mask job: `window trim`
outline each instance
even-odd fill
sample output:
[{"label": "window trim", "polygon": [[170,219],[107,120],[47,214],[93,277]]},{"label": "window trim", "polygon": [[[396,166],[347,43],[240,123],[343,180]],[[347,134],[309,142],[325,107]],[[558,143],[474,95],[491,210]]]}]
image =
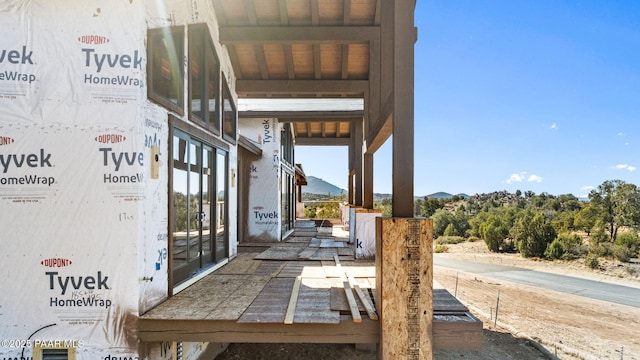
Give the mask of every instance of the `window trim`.
[{"label": "window trim", "polygon": [[[238,116],[237,107],[225,77],[223,73],[222,78],[223,87],[222,92],[222,103],[221,107],[222,129],[223,138],[233,144],[236,144],[237,140]],[[231,106],[233,115],[233,124],[232,129],[228,129],[226,124],[225,117],[227,110],[225,107],[226,99]]]},{"label": "window trim", "polygon": [[[153,101],[162,106],[180,115],[184,115],[184,49],[185,41],[184,37],[185,30],[185,26],[172,26],[152,29],[148,29],[147,36],[147,95],[148,99]],[[174,34],[181,35],[180,46],[176,47],[176,54],[177,63],[171,70],[177,70],[176,74],[179,78],[177,82],[178,90],[177,104],[168,99],[167,97],[155,91],[153,74],[159,70],[155,68],[153,57],[155,46],[155,38],[159,37],[163,38],[169,36],[174,37]]]},{"label": "window trim", "polygon": [[[220,61],[211,37],[208,25],[205,23],[193,24],[188,26],[188,69],[189,76],[187,80],[188,92],[189,120],[206,128],[216,135],[220,135],[220,105],[221,101],[220,74]],[[199,71],[202,78],[200,85],[200,105],[202,116],[196,115],[193,110],[193,101],[199,99],[193,99],[194,87],[194,83],[191,77],[193,69],[193,65],[197,60],[200,67]],[[202,52],[200,57],[193,56],[192,50],[195,44],[202,46]],[[215,101],[215,111],[212,113],[209,106],[211,100]],[[210,81],[214,81],[213,90],[208,86]],[[210,59],[212,63],[213,70],[210,65]]]}]

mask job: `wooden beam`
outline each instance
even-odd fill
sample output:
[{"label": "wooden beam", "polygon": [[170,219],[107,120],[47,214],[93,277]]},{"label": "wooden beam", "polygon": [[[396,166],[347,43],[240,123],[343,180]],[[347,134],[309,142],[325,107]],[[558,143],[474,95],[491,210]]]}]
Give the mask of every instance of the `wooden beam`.
[{"label": "wooden beam", "polygon": [[365,153],[363,156],[363,207],[367,209],[373,209],[374,207],[373,173],[374,163],[374,158],[373,154],[369,154]]},{"label": "wooden beam", "polygon": [[380,345],[378,349],[378,359],[383,360],[399,359],[418,360],[431,360],[433,355],[432,327],[433,321],[433,236],[433,223],[431,219],[377,217],[376,222],[376,305],[380,319]]},{"label": "wooden beam", "polygon": [[287,70],[287,74],[289,79],[295,79],[295,70],[293,58],[292,47],[290,44],[285,44],[284,47],[285,63]]},{"label": "wooden beam", "polygon": [[378,316],[375,310],[375,308],[371,301],[370,296],[364,292],[356,282],[354,277],[349,273],[345,269],[345,274],[348,280],[349,286],[351,286],[356,293],[360,299],[368,315],[371,320],[378,320]]},{"label": "wooden beam", "polygon": [[354,150],[353,148],[354,159],[353,168],[355,172],[355,200],[354,204],[357,206],[363,206],[363,124],[362,120],[357,122],[353,122],[352,131],[353,144]]},{"label": "wooden beam", "polygon": [[414,217],[414,46],[416,39],[416,30],[413,20],[415,1],[393,1],[393,78],[392,82],[393,112],[392,181],[392,217]]},{"label": "wooden beam", "polygon": [[356,323],[346,318],[338,324],[295,324],[291,325],[268,323],[238,323],[234,321],[194,320],[151,320],[139,319],[138,324],[138,335],[141,341],[146,342],[175,341],[190,342],[267,343],[337,343],[351,344],[358,343],[377,343],[379,336],[378,321],[364,319],[361,323]]},{"label": "wooden beam", "polygon": [[322,121],[333,120],[343,122],[350,121],[348,122],[362,120],[363,112],[358,110],[354,111],[266,111],[239,111],[237,115],[241,118],[251,118],[270,117],[277,118],[283,122],[288,122],[293,123],[297,122],[318,121]]},{"label": "wooden beam", "polygon": [[340,263],[339,256],[336,254],[334,258],[335,263],[341,278],[342,283],[348,303],[354,323],[355,322],[359,323],[362,322],[362,318],[360,315],[358,306],[352,291],[352,289],[344,271],[343,270]]},{"label": "wooden beam", "polygon": [[279,14],[282,25],[288,25],[288,13],[287,9],[286,0],[278,0]]},{"label": "wooden beam", "polygon": [[380,36],[380,28],[375,26],[226,26],[220,28],[220,42],[225,45],[234,44],[252,44],[256,45],[263,44],[336,44],[365,43],[378,40]]},{"label": "wooden beam", "polygon": [[350,142],[351,142],[350,138],[346,137],[336,138],[322,138],[318,137],[316,138],[310,137],[312,138],[306,137],[297,137],[295,141],[295,145],[306,146],[349,146]]},{"label": "wooden beam", "polygon": [[236,91],[240,94],[262,94],[266,93],[275,94],[282,94],[297,93],[298,95],[307,94],[347,94],[360,95],[364,93],[368,85],[368,80],[242,80],[238,79],[236,83]]},{"label": "wooden beam", "polygon": [[297,276],[290,296],[290,299],[285,317],[284,324],[293,324],[298,297],[299,292],[301,283],[301,276]]},{"label": "wooden beam", "polygon": [[254,51],[256,55],[256,60],[258,64],[262,80],[263,79],[269,79],[268,67],[267,66],[267,60],[264,51],[264,47],[260,45],[254,45]]},{"label": "wooden beam", "polygon": [[374,154],[387,140],[392,134],[392,129],[393,121],[392,116],[388,116],[385,121],[381,121],[376,123],[376,127],[370,131],[370,136],[367,140],[366,154]]}]

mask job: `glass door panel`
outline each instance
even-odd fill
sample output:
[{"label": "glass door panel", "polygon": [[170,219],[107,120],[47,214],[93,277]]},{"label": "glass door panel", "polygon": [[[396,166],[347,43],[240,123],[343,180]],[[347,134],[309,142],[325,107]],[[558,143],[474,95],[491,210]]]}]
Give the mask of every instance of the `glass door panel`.
[{"label": "glass door panel", "polygon": [[201,180],[200,173],[201,169],[202,149],[201,144],[190,141],[189,146],[189,204],[190,224],[188,253],[188,257],[187,261],[191,264],[194,271],[200,267],[201,243],[201,230],[200,225],[202,218],[202,213],[201,208],[202,204],[201,197]]},{"label": "glass door panel", "polygon": [[202,267],[210,264],[214,261],[213,256],[212,249],[214,241],[211,222],[215,215],[215,175],[215,154],[214,149],[208,146],[204,145],[202,159],[202,219],[201,225],[202,229]]},{"label": "glass door panel", "polygon": [[215,260],[218,261],[228,257],[227,244],[227,216],[226,207],[227,169],[227,157],[226,152],[218,149],[216,157],[216,194],[217,198],[216,213],[216,251]]},{"label": "glass door panel", "polygon": [[[201,269],[227,257],[226,221],[220,223],[219,218],[224,216],[224,210],[219,209],[221,202],[224,209],[226,194],[218,190],[219,183],[218,178],[226,179],[226,152],[220,151],[199,141],[180,131],[174,129],[173,144],[173,173],[172,177],[173,189],[172,197],[173,203],[171,225],[173,270],[173,284],[175,285],[191,277]],[[222,152],[222,171],[216,163]]]},{"label": "glass door panel", "polygon": [[172,225],[172,245],[173,269],[174,273],[188,273],[187,265],[188,251],[187,241],[189,230],[189,225],[188,186],[188,176],[187,167],[188,161],[187,140],[173,135],[173,190]]}]

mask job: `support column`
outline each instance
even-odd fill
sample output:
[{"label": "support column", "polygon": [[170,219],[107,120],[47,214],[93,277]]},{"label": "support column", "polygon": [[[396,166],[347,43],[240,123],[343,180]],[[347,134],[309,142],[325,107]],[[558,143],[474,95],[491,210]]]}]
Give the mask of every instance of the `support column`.
[{"label": "support column", "polygon": [[433,312],[432,219],[419,218],[384,218],[378,217],[376,221],[376,304],[380,325],[380,341],[378,351],[378,360],[407,359],[405,360],[431,360],[433,356],[433,345],[432,332]]},{"label": "support column", "polygon": [[365,153],[363,161],[363,180],[364,185],[363,192],[363,207],[367,209],[374,209],[374,197],[373,178],[374,170],[373,172],[374,162],[374,155]]},{"label": "support column", "polygon": [[359,206],[363,206],[363,141],[364,143],[363,134],[363,121],[354,121],[353,129],[354,147],[354,157],[353,168],[355,172],[355,200],[354,205]]},{"label": "support column", "polygon": [[393,136],[392,209],[393,217],[414,217],[414,189],[413,185],[414,177],[414,44],[416,40],[416,29],[414,25],[414,13],[415,1],[407,0],[393,1],[393,83],[392,96],[393,100],[392,121]]},{"label": "support column", "polygon": [[348,194],[347,199],[348,203],[353,205],[354,203],[353,180],[354,177],[352,172],[350,170],[348,178]]}]

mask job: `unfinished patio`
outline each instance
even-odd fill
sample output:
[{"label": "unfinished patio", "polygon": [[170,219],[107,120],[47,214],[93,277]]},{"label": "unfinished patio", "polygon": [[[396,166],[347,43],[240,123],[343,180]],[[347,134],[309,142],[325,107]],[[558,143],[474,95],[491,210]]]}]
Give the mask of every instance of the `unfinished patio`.
[{"label": "unfinished patio", "polygon": [[[380,325],[375,305],[376,277],[374,260],[355,260],[353,244],[349,244],[348,233],[338,226],[327,228],[316,228],[312,220],[298,221],[294,234],[284,242],[271,244],[245,244],[240,250],[240,254],[228,264],[141,316],[138,328],[140,339],[145,342],[162,341],[185,341],[229,343],[334,343],[377,344],[380,338]],[[479,349],[482,345],[482,323],[448,292],[434,283],[433,298],[433,345],[435,349]]]}]

